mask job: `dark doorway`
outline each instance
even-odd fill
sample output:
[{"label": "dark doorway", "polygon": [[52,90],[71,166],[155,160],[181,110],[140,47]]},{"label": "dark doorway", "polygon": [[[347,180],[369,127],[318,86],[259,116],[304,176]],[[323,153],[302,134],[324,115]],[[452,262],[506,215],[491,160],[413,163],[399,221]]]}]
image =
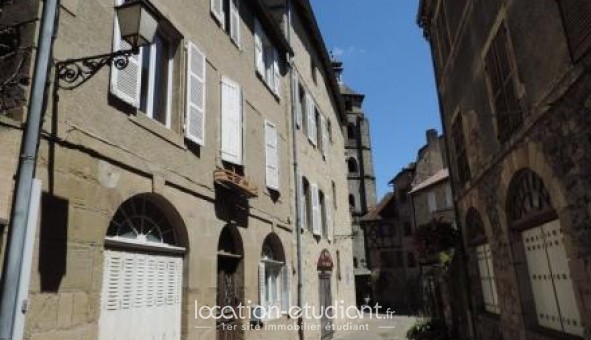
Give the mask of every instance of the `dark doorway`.
[{"label": "dark doorway", "polygon": [[331,339],[333,334],[332,322],[331,317],[335,317],[333,315],[329,315],[326,311],[327,308],[332,305],[331,277],[333,266],[333,262],[329,252],[326,249],[322,251],[317,263],[317,267],[319,278],[319,307],[322,312],[321,323],[321,339]]},{"label": "dark doorway", "polygon": [[[237,318],[238,310],[237,308],[243,300],[243,276],[243,251],[241,238],[237,229],[235,226],[226,226],[223,230],[219,240],[218,249],[217,282],[218,287],[217,294],[217,304],[220,308],[220,316],[216,323],[216,336],[217,340],[240,340],[244,339],[241,320]],[[235,313],[228,311],[233,309]]]}]

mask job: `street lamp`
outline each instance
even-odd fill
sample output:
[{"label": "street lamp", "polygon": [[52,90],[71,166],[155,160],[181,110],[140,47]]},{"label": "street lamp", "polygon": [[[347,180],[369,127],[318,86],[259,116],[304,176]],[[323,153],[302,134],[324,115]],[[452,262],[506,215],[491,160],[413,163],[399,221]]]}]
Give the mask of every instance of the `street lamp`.
[{"label": "street lamp", "polygon": [[127,67],[130,55],[139,54],[139,47],[151,44],[155,37],[159,22],[162,17],[155,7],[146,0],[131,0],[123,3],[122,5],[115,7],[116,15],[118,21],[121,38],[132,47],[129,49],[116,51],[111,53],[60,61],[56,63],[56,88],[71,90],[80,86],[93,76],[104,66],[108,64],[113,64],[117,69],[121,70]]}]

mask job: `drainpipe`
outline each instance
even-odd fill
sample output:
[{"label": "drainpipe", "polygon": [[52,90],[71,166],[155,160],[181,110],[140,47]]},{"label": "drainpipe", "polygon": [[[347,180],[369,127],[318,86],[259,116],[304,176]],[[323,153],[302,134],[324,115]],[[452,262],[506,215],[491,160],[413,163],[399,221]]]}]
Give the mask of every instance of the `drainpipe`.
[{"label": "drainpipe", "polygon": [[[301,185],[300,180],[300,176],[297,153],[297,144],[296,99],[298,89],[293,88],[294,84],[293,80],[297,75],[294,70],[293,63],[293,58],[288,54],[289,73],[290,77],[291,99],[292,144],[293,164],[293,168],[295,183],[294,197],[295,211],[296,246],[297,268],[297,305],[301,310],[303,303],[302,256],[302,252],[301,217],[299,212],[300,194],[299,186]],[[291,0],[285,0],[286,16],[287,23],[286,28],[286,34],[288,43],[291,47],[291,32],[292,28],[291,11]],[[298,333],[300,339],[304,339],[303,328],[303,317],[301,314],[297,321],[299,327]]]},{"label": "drainpipe", "polygon": [[0,339],[5,340],[11,339],[17,310],[25,307],[17,305],[18,288],[20,284],[22,273],[23,257],[29,256],[24,253],[25,240],[27,233],[27,222],[37,155],[37,147],[39,141],[45,90],[50,61],[58,0],[45,0],[41,21],[35,64],[34,74],[29,101],[26,126],[24,131],[16,183],[14,204],[11,214],[9,233],[0,289]]}]

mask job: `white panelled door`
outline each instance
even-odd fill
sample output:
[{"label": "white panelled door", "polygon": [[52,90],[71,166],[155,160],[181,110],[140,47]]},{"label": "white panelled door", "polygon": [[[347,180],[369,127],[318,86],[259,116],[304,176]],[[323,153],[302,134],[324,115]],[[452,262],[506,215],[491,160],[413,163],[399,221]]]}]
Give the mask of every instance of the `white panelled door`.
[{"label": "white panelled door", "polygon": [[99,340],[142,340],[146,339],[175,340],[181,338],[181,314],[183,257],[175,256],[153,255],[147,253],[105,250],[101,312],[99,323]]},{"label": "white panelled door", "polygon": [[578,309],[572,280],[568,264],[568,260],[564,245],[563,235],[560,228],[560,224],[557,219],[537,227],[524,231],[522,237],[527,259],[528,268],[538,321],[541,326],[576,335],[583,336],[584,330],[581,323],[580,313]]}]

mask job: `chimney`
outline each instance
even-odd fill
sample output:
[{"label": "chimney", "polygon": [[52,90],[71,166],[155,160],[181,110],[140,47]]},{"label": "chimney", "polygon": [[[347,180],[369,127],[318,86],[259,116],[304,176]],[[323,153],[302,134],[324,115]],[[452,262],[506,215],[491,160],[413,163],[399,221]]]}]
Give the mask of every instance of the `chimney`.
[{"label": "chimney", "polygon": [[332,67],[335,73],[336,78],[340,85],[341,82],[342,84],[342,80],[341,76],[343,71],[343,64],[342,62],[337,60],[331,53],[331,61]]},{"label": "chimney", "polygon": [[427,144],[432,144],[430,143],[438,142],[438,133],[436,129],[430,129],[426,131],[426,134]]}]

